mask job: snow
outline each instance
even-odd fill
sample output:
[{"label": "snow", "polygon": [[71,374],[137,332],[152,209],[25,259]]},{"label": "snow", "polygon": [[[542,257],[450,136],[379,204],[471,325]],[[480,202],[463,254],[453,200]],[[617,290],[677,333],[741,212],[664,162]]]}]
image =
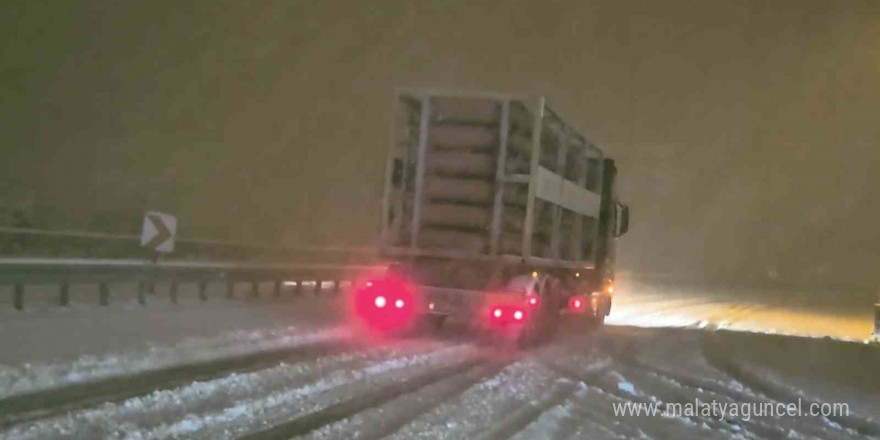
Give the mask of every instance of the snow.
[{"label": "snow", "polygon": [[232,332],[208,339],[196,338],[188,338],[175,345],[164,347],[154,346],[145,352],[127,352],[99,357],[86,355],[71,363],[45,364],[27,364],[17,367],[4,367],[0,372],[0,392],[4,396],[14,395],[79,382],[123,374],[129,374],[182,364],[260,352],[271,349],[300,346],[318,342],[334,340],[349,336],[346,328],[336,328],[320,331],[298,333],[298,327],[286,326],[281,328],[247,332]]},{"label": "snow", "polygon": [[189,437],[197,431],[200,438],[227,438],[226,431],[239,430],[253,421],[255,413],[277,413],[282,415],[290,409],[304,409],[306,400],[366,379],[391,373],[404,375],[408,369],[460,356],[466,348],[460,346],[446,347],[437,344],[417,345],[410,344],[395,348],[382,347],[320,358],[313,361],[289,365],[284,364],[261,371],[232,375],[206,382],[197,382],[174,389],[159,391],[116,404],[106,404],[96,408],[18,427],[10,432],[9,438],[21,440],[58,437],[67,433],[74,438],[85,436],[87,431],[98,429],[104,432],[120,432],[146,439]]},{"label": "snow", "polygon": [[461,394],[427,412],[387,438],[392,439],[409,439],[414,438],[437,439],[450,439],[473,438],[486,427],[500,420],[505,416],[551,387],[556,380],[553,375],[539,363],[527,359],[514,362],[503,369],[493,378],[481,381]]},{"label": "snow", "polygon": [[[372,438],[384,421],[397,420],[401,426],[388,437],[392,439],[427,438],[452,439],[477,437],[507,418],[537,404],[550,405],[533,420],[523,420],[512,438],[710,438],[727,439],[771,437],[844,439],[857,434],[847,422],[832,418],[785,418],[721,421],[711,417],[614,417],[612,402],[660,403],[715,400],[723,403],[776,401],[759,391],[754,379],[736,376],[708,360],[712,347],[722,347],[721,355],[743,362],[752,376],[819,402],[846,401],[864,415],[880,407],[871,389],[849,388],[834,382],[870,366],[849,361],[868,362],[872,357],[858,353],[873,347],[859,343],[846,345],[834,339],[791,338],[717,331],[722,328],[770,330],[768,317],[785,317],[771,326],[782,331],[797,331],[803,312],[752,316],[752,312],[770,310],[770,303],[680,295],[666,297],[655,290],[642,297],[621,286],[612,314],[617,324],[594,331],[565,331],[552,343],[519,353],[506,365],[484,370],[479,366],[313,431],[306,439]],[[7,396],[45,388],[180,364],[332,340],[354,340],[356,335],[343,325],[333,297],[267,298],[251,301],[212,298],[208,303],[190,302],[174,305],[163,303],[160,291],[146,308],[122,302],[106,307],[75,307],[69,310],[32,310],[17,314],[1,311],[0,346],[0,393]],[[116,402],[78,409],[42,420],[15,425],[0,435],[13,440],[56,438],[166,439],[171,438],[232,438],[283,422],[444,366],[455,364],[476,353],[486,355],[494,350],[459,338],[368,341],[342,352],[197,381]],[[807,352],[820,357],[823,376],[805,377],[800,365],[820,366]],[[571,393],[548,399],[560,387],[571,387]],[[796,342],[809,349],[785,349]],[[816,330],[821,330],[828,321],[818,320]],[[675,328],[655,328],[653,324],[671,325]]]},{"label": "snow", "polygon": [[9,396],[83,381],[177,365],[343,338],[352,337],[347,327],[339,326],[334,318],[336,303],[333,299],[315,298],[307,294],[301,299],[260,300],[250,301],[218,299],[205,303],[193,302],[178,304],[163,303],[158,299],[146,307],[127,308],[124,304],[68,310],[61,308],[44,312],[14,313],[5,312],[0,324],[0,396]]},{"label": "snow", "polygon": [[562,421],[572,416],[569,407],[557,405],[545,412],[534,422],[512,437],[513,440],[525,440],[534,439],[549,440],[554,438],[553,434],[557,431]]},{"label": "snow", "polygon": [[634,385],[631,383],[626,381],[622,381],[617,384],[618,389],[626,392],[634,396],[637,396]]},{"label": "snow", "polygon": [[[685,286],[657,283],[622,278],[617,280],[611,316],[606,317],[606,323],[614,325],[629,325],[645,327],[681,327],[703,329],[724,329],[788,335],[818,337],[830,337],[841,340],[862,342],[869,338],[873,330],[873,314],[874,292],[825,292],[821,294],[792,291],[777,291],[772,289],[718,288],[709,289],[704,286]],[[836,300],[829,301],[830,296]]]},{"label": "snow", "polygon": [[610,379],[616,383],[616,389],[623,391],[630,395],[637,397],[642,396],[638,391],[637,393],[635,386],[629,381],[620,373],[614,370],[609,370],[606,374]]}]

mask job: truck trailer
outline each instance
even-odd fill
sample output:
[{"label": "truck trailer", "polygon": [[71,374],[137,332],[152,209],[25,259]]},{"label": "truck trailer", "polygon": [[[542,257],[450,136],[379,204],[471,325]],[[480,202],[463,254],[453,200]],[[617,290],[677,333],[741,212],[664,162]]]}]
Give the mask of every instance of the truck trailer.
[{"label": "truck trailer", "polygon": [[617,199],[615,162],[549,107],[544,98],[520,94],[411,89],[397,89],[394,96],[381,224],[380,254],[391,265],[385,280],[376,280],[358,290],[361,317],[390,324],[428,323],[439,328],[448,320],[459,320],[481,329],[513,328],[518,337],[531,337],[555,326],[562,315],[572,315],[600,325],[610,312],[614,288],[615,240],[628,230],[629,208]]}]

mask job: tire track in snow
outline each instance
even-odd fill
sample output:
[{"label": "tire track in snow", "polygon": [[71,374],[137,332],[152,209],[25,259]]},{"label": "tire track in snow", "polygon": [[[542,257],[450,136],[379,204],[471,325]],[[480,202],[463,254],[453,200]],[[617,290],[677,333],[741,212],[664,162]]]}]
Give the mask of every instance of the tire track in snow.
[{"label": "tire track in snow", "polygon": [[[402,344],[402,346],[383,346],[356,350],[299,363],[283,364],[264,370],[247,373],[234,373],[225,377],[206,382],[194,382],[178,389],[158,391],[145,396],[133,398],[118,404],[109,404],[28,425],[19,425],[4,435],[18,439],[55,438],[97,438],[111,436],[107,433],[125,433],[135,438],[149,437],[153,431],[161,431],[166,427],[196,426],[200,417],[208,416],[242,402],[252,402],[283,389],[301,387],[341,372],[366,369],[391,359],[399,359],[427,352],[443,346],[431,344]],[[174,437],[171,429],[167,429],[166,437]],[[152,431],[143,429],[150,426],[158,427]]]},{"label": "tire track in snow", "polygon": [[[763,400],[758,396],[718,386],[713,390],[683,386],[674,380],[670,380],[659,373],[653,368],[640,368],[630,364],[621,364],[617,368],[621,375],[621,380],[629,380],[637,397],[628,399],[634,402],[646,402],[660,405],[661,411],[667,403],[691,404],[697,399],[702,402],[716,402],[727,405],[733,405],[743,402],[751,402]],[[719,420],[716,415],[708,416],[699,413],[691,415],[681,414],[669,418],[691,426],[699,426],[709,428],[716,432],[725,433],[726,437],[745,436],[764,438],[784,438],[787,434],[788,430],[778,425],[778,421],[770,422],[756,418],[748,420]]]},{"label": "tire track in snow", "polygon": [[469,389],[476,384],[489,378],[494,377],[506,366],[512,362],[513,358],[494,359],[479,365],[463,374],[454,376],[428,386],[416,392],[399,398],[382,406],[371,408],[339,423],[327,426],[313,433],[308,438],[314,439],[339,438],[374,440],[385,438],[393,434],[422,415]]},{"label": "tire track in snow", "polygon": [[0,427],[8,428],[14,425],[43,419],[67,412],[105,403],[116,402],[197,381],[206,381],[236,372],[240,373],[268,368],[281,363],[301,362],[330,354],[351,350],[356,347],[351,341],[334,339],[237,356],[164,368],[131,375],[117,376],[95,381],[85,382],[33,393],[8,397],[0,400]]},{"label": "tire track in snow", "polygon": [[[471,438],[479,434],[486,427],[503,418],[552,385],[556,379],[553,374],[529,356],[521,356],[522,353],[516,353],[515,361],[508,364],[497,373],[480,381],[456,396],[426,412],[388,436],[389,439],[454,439]],[[498,355],[511,354],[501,351]]]},{"label": "tire track in snow", "polygon": [[[82,355],[75,360],[10,366],[0,365],[0,398],[25,395],[51,389],[58,389],[74,383],[95,382],[115,376],[130,375],[187,364],[198,363],[261,352],[324,340],[351,336],[351,332],[346,326],[316,327],[299,327],[286,325],[254,330],[241,329],[217,334],[209,337],[201,336],[188,337],[172,345],[150,344],[143,348]],[[86,353],[91,349],[84,347]]]},{"label": "tire track in snow", "polygon": [[[797,402],[800,398],[804,403],[805,408],[812,404],[822,404],[820,402],[798,393],[782,384],[778,384],[764,378],[758,373],[742,363],[735,360],[723,352],[723,348],[717,339],[718,335],[709,335],[703,339],[703,353],[708,364],[737,381],[753,389],[758,392],[779,402]],[[840,429],[849,431],[862,437],[880,438],[880,426],[877,422],[852,415],[832,415],[824,418]]]},{"label": "tire track in snow", "polygon": [[[728,430],[728,426],[715,420],[698,417],[683,417],[642,419],[634,417],[622,419],[632,421],[625,426],[618,423],[622,417],[613,413],[613,404],[663,404],[669,393],[655,394],[635,385],[644,385],[643,381],[632,378],[644,378],[655,370],[646,364],[640,364],[635,355],[639,348],[637,343],[629,343],[610,347],[610,360],[596,364],[593,368],[582,371],[577,367],[570,366],[568,362],[561,362],[543,359],[544,364],[559,375],[582,383],[588,386],[591,393],[599,393],[604,401],[601,406],[592,401],[586,406],[597,419],[591,420],[603,430],[618,434],[647,436],[657,430],[661,438],[668,436],[670,431],[693,434],[694,429],[698,430],[701,436],[706,436],[704,430],[709,426],[713,426],[717,429]],[[673,394],[679,398],[670,400],[676,402],[688,400],[683,398],[688,395],[671,390]],[[780,437],[775,434],[772,438]],[[584,407],[584,403],[577,404]]]},{"label": "tire track in snow", "polygon": [[657,438],[716,439],[728,439],[728,436],[687,418],[671,418],[640,416],[621,416],[614,411],[614,404],[621,405],[636,401],[634,396],[611,394],[600,388],[588,387],[585,391],[576,393],[570,401],[566,403],[565,408],[570,415],[568,419],[558,423],[562,426],[567,421],[568,426],[559,432],[559,437],[564,438],[566,433],[581,439],[585,432],[590,434],[587,438],[615,438],[630,439],[634,438],[645,439]]},{"label": "tire track in snow", "polygon": [[488,360],[484,358],[471,356],[460,361],[429,370],[402,381],[391,383],[385,386],[363,394],[358,395],[315,411],[304,414],[291,420],[262,431],[240,437],[241,440],[264,440],[287,439],[309,433],[324,426],[337,422],[372,407],[376,407],[408,393],[417,391],[434,383],[453,376],[464,373]]},{"label": "tire track in snow", "polygon": [[573,382],[567,380],[565,381],[558,381],[555,385],[553,390],[539,399],[527,402],[526,404],[510,414],[495,425],[479,434],[475,438],[481,440],[504,440],[509,438],[528,426],[531,423],[536,420],[545,412],[566,400],[577,390],[577,385]]},{"label": "tire track in snow", "polygon": [[146,432],[138,433],[141,439],[185,438],[192,439],[229,439],[247,435],[323,409],[363,394],[366,394],[414,376],[425,370],[450,365],[475,354],[471,346],[465,345],[446,346],[439,349],[431,349],[431,345],[426,345],[426,350],[400,357],[382,359],[378,362],[373,362],[361,368],[338,370],[307,383],[297,383],[289,387],[281,386],[257,397],[232,402],[220,411],[192,416],[187,416],[170,425],[158,426]]},{"label": "tire track in snow", "polygon": [[667,418],[629,415],[625,416],[615,413],[615,405],[663,403],[656,396],[646,394],[619,372],[621,365],[609,364],[600,369],[585,373],[580,373],[574,368],[551,362],[550,367],[563,376],[583,383],[586,387],[585,391],[578,392],[566,407],[571,416],[579,418],[576,423],[569,423],[568,431],[577,431],[590,425],[593,430],[598,429],[598,435],[611,438],[618,436],[625,438],[652,438],[654,434],[659,438],[711,438],[707,434],[710,429],[699,418],[685,417]]},{"label": "tire track in snow", "polygon": [[564,402],[545,413],[531,424],[512,438],[514,440],[535,440],[539,439],[554,440],[562,440],[572,438],[613,439],[645,438],[644,433],[636,427],[628,426],[623,430],[621,423],[614,420],[611,401],[600,389],[583,386]]},{"label": "tire track in snow", "polygon": [[[644,347],[656,344],[655,339],[628,340],[623,343],[615,342],[605,345],[604,349],[611,354],[616,362],[615,371],[621,381],[625,380],[624,375],[628,376],[635,384],[627,382],[628,386],[633,388],[630,396],[620,393],[609,383],[602,388],[611,395],[627,401],[646,404],[687,403],[699,399],[704,402],[717,401],[730,405],[734,405],[745,402],[768,401],[763,396],[756,394],[734,381],[727,383],[720,381],[700,378],[696,379],[681,373],[676,373],[641,360],[638,355],[643,353]],[[722,421],[715,417],[706,417],[696,414],[689,416],[684,415],[671,418],[687,425],[708,427],[725,432],[728,436],[747,435],[762,438],[784,438],[794,427],[783,427],[778,419],[771,423],[755,418],[748,420]],[[703,357],[702,342],[706,333],[700,330],[698,338],[689,342],[697,345],[698,351],[692,354]],[[716,371],[709,366],[707,372]]]},{"label": "tire track in snow", "polygon": [[[783,399],[755,388],[755,393],[747,386],[748,382],[712,365],[708,359],[704,359],[707,376],[696,378],[653,365],[640,359],[638,355],[643,353],[645,348],[654,345],[656,341],[648,340],[612,344],[606,348],[616,361],[615,370],[621,372],[620,381],[625,380],[624,375],[636,384],[626,383],[637,393],[630,397],[615,391],[612,383],[600,387],[611,394],[630,401],[665,405],[667,403],[693,403],[697,399],[702,402],[716,402],[727,405],[786,403],[796,401],[796,395]],[[687,424],[697,424],[726,432],[728,436],[756,436],[760,438],[782,438],[790,435],[820,438],[847,438],[857,433],[855,429],[850,430],[830,423],[817,423],[821,419],[813,417],[777,417],[769,419],[762,417],[730,417],[719,421],[719,415],[705,416],[698,414],[685,417],[670,417]],[[703,348],[706,338],[714,335],[701,332],[698,339],[693,341],[701,351],[695,353],[701,358],[707,358]],[[729,360],[729,356],[716,353],[720,357]],[[718,376],[722,380],[711,380],[711,376]],[[720,352],[724,347],[717,347]]]}]

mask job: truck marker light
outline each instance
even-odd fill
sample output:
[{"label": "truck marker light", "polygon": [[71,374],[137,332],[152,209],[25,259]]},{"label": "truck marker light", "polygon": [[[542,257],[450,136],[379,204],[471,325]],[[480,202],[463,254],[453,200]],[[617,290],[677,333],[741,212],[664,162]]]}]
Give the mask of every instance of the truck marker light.
[{"label": "truck marker light", "polygon": [[366,283],[366,287],[371,287],[373,286],[373,282],[371,281],[367,281]]},{"label": "truck marker light", "polygon": [[497,308],[493,310],[493,316],[496,318],[501,318],[502,314],[502,310]]},{"label": "truck marker light", "polygon": [[374,301],[375,306],[380,309],[385,307],[387,302],[386,298],[383,296],[377,296]]},{"label": "truck marker light", "polygon": [[533,295],[529,295],[527,301],[530,306],[534,308],[538,306],[539,304],[539,299],[537,296]]},{"label": "truck marker light", "polygon": [[614,292],[614,286],[612,285],[608,285],[606,289],[609,294],[615,293]]},{"label": "truck marker light", "polygon": [[405,304],[403,300],[401,299],[397,299],[395,302],[395,307],[399,309],[403,308]]},{"label": "truck marker light", "polygon": [[537,271],[533,271],[531,275],[533,279],[534,278],[537,278],[538,274],[538,272]]},{"label": "truck marker light", "polygon": [[583,310],[584,306],[584,302],[582,298],[578,297],[572,297],[569,302],[569,308],[573,311],[579,311]]},{"label": "truck marker light", "polygon": [[579,278],[580,277],[580,273],[578,272],[576,272],[575,275],[576,278]]},{"label": "truck marker light", "polygon": [[434,310],[435,308],[435,303],[431,302],[428,306],[429,310]]},{"label": "truck marker light", "polygon": [[523,313],[521,310],[516,310],[513,315],[514,319],[518,321],[523,319],[524,314]]}]

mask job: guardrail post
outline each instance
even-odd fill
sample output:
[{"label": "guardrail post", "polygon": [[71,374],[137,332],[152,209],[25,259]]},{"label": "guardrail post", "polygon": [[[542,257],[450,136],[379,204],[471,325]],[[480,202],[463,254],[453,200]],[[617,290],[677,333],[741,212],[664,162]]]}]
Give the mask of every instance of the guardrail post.
[{"label": "guardrail post", "polygon": [[137,300],[139,304],[144,305],[146,304],[146,300],[145,293],[146,285],[145,281],[142,280],[138,282],[137,291]]},{"label": "guardrail post", "polygon": [[207,282],[203,281],[200,281],[198,287],[198,294],[201,301],[206,301],[208,300],[207,293]]},{"label": "guardrail post", "polygon": [[333,282],[333,291],[336,295],[337,294],[340,292],[340,286],[341,282],[340,280],[336,280],[334,281]]},{"label": "guardrail post", "polygon": [[59,298],[59,304],[62,306],[69,306],[69,283],[64,282],[60,285]]},{"label": "guardrail post", "polygon": [[314,294],[316,296],[318,296],[320,294],[322,287],[322,282],[321,280],[317,280],[315,285]]},{"label": "guardrail post", "polygon": [[178,284],[176,281],[172,280],[169,287],[169,293],[170,299],[172,303],[177,304],[178,302]]},{"label": "guardrail post", "polygon": [[874,305],[874,335],[880,338],[880,302],[879,302]]},{"label": "guardrail post", "polygon": [[99,283],[99,302],[101,306],[107,306],[109,303],[109,285],[105,282]]},{"label": "guardrail post", "polygon": [[273,291],[275,298],[280,297],[282,286],[282,281],[280,280],[275,280],[274,283],[273,287]]},{"label": "guardrail post", "polygon": [[259,282],[257,281],[252,281],[251,284],[251,291],[250,293],[252,298],[258,298],[259,296]]},{"label": "guardrail post", "polygon": [[302,287],[302,282],[301,280],[299,281],[295,281],[295,284],[294,291],[297,296],[301,296],[303,285]]},{"label": "guardrail post", "polygon": [[17,282],[14,286],[14,305],[15,309],[20,310],[24,309],[24,285]]},{"label": "guardrail post", "polygon": [[229,299],[233,299],[234,297],[235,282],[232,280],[228,280],[227,283],[227,298]]}]

